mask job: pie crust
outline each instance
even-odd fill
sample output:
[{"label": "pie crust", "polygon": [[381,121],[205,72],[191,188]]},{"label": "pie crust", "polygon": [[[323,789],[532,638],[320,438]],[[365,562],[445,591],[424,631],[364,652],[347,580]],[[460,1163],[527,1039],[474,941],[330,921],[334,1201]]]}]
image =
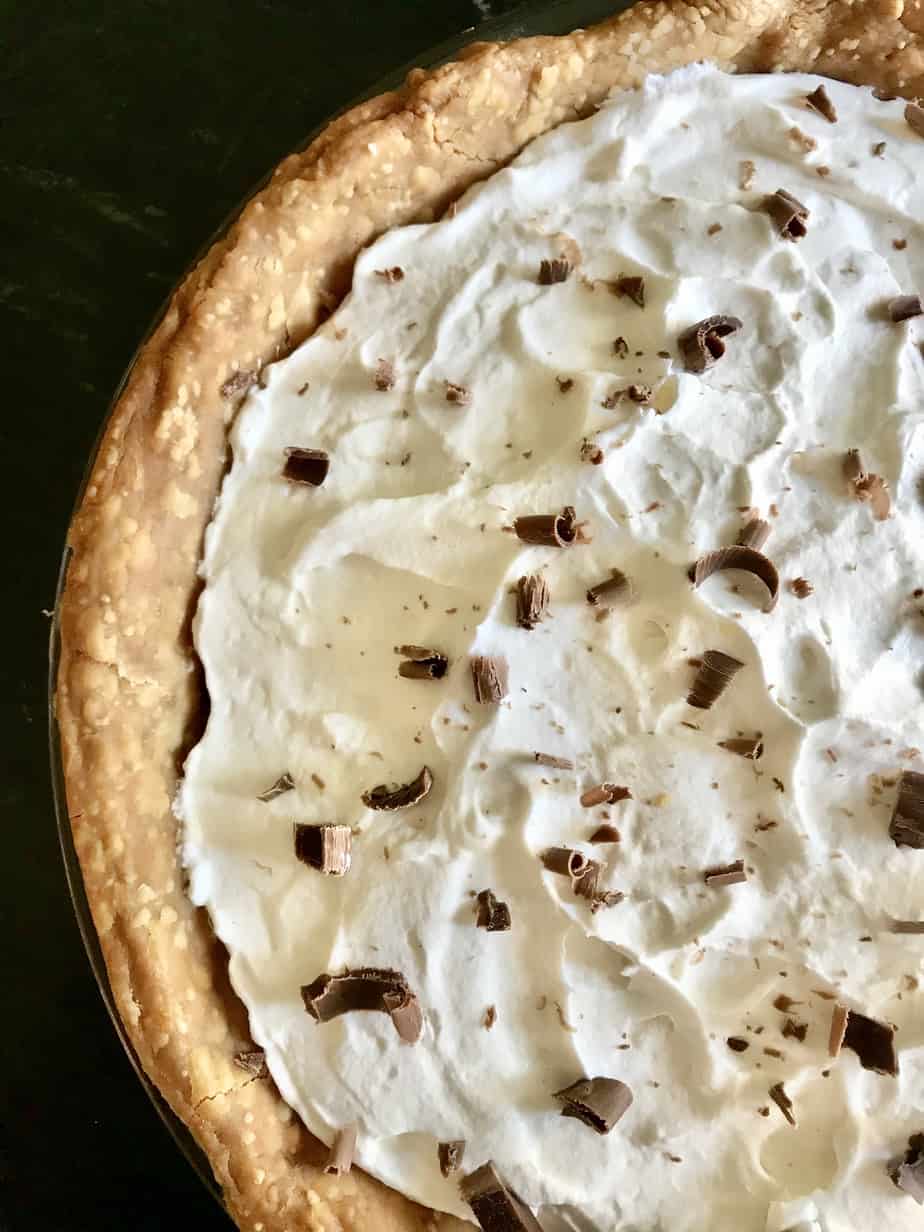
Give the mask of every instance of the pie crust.
[{"label": "pie crust", "polygon": [[346,293],[357,252],[389,227],[436,218],[468,185],[493,173],[539,133],[592,111],[613,87],[635,86],[645,75],[705,58],[740,71],[807,70],[910,97],[924,92],[924,10],[918,0],[710,0],[706,3],[645,2],[594,28],[563,37],[469,46],[458,60],[430,72],[414,69],[401,89],[363,103],[334,121],[305,151],[288,157],[181,285],[137,359],[107,426],[68,540],[71,555],[59,611],[61,645],[56,697],[68,807],[77,853],[116,1004],[140,1063],[208,1156],[231,1215],[248,1232],[448,1232],[468,1225],[425,1211],[357,1170],[340,1177],[323,1175],[326,1151],[299,1123],[268,1080],[235,1065],[234,1054],[251,1047],[245,1009],[229,986],[226,956],[205,915],[186,898],[171,805],[183,760],[202,730],[207,701],[189,636],[203,536],[227,460],[227,432],[249,378],[309,335]]}]

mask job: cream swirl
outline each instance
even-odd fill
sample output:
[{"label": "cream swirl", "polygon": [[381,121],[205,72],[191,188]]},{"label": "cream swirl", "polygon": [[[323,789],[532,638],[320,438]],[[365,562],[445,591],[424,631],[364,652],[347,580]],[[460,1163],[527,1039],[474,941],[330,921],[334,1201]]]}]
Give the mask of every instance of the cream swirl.
[{"label": "cream swirl", "polygon": [[[922,364],[919,321],[890,325],[881,304],[924,285],[921,224],[924,147],[895,104],[828,82],[840,118],[833,125],[803,104],[817,77],[733,76],[697,67],[617,96],[593,118],[554,130],[462,200],[451,219],[389,232],[357,260],[352,292],[336,315],[250,395],[232,432],[234,458],[208,534],[195,636],[212,700],[207,732],[189,759],[179,801],[193,901],[206,906],[231,956],[231,976],[282,1095],[321,1139],[356,1120],[361,1166],[424,1203],[471,1217],[437,1163],[437,1141],[467,1139],[467,1167],[491,1158],[551,1229],[773,1232],[798,1224],[834,1232],[919,1228],[920,1209],[890,1184],[885,1165],[924,1124],[924,942],[889,932],[887,918],[924,916],[924,852],[896,848],[887,835],[897,772],[920,767],[922,620]],[[352,1014],[319,1026],[304,1011],[298,989],[321,972],[363,965],[400,969],[426,1013],[421,1042],[404,1046],[384,1015]],[[698,553],[732,542],[751,506],[773,524],[767,548],[785,585],[771,614],[721,574],[693,591],[685,570]],[[861,1069],[853,1052],[826,1056],[832,996],[896,1027],[901,1073],[893,1080]],[[634,1105],[607,1137],[561,1116],[551,1094],[583,1074],[618,1077],[634,1090]],[[353,866],[344,878],[325,878],[295,861],[292,821],[353,825]],[[625,898],[594,914],[538,857],[559,844],[606,861],[605,883]],[[743,321],[721,360],[702,376],[682,370],[676,339],[690,324],[719,312]],[[561,550],[524,544],[506,530],[514,517],[574,505],[593,542]],[[714,647],[746,665],[710,712],[687,707],[693,659]],[[892,515],[880,523],[845,491],[840,460],[851,446],[891,485]],[[409,781],[426,763],[436,784],[419,806],[395,814],[367,811],[360,793],[382,781]],[[466,661],[472,653],[506,657],[511,691],[501,706],[475,706]],[[781,186],[810,208],[807,237],[797,245],[775,236],[762,199]],[[551,590],[550,616],[531,631],[516,626],[512,590],[519,576],[541,570]],[[327,449],[331,474],[317,490],[279,478],[286,446]],[[395,646],[437,646],[452,662],[443,681],[400,679]],[[633,580],[637,601],[599,621],[584,593],[616,567]],[[509,933],[475,928],[472,894],[489,887],[511,907]],[[579,794],[602,780],[630,786],[631,801],[582,809]],[[730,754],[717,741],[761,732],[766,753],[758,764]],[[706,887],[702,870],[742,858],[747,884]],[[565,282],[539,285],[539,263],[562,254],[579,263]],[[645,278],[645,308],[606,285],[626,274]],[[607,813],[622,840],[602,848],[586,841]],[[767,1094],[783,1081],[798,1122],[788,1126]],[[297,787],[267,804],[256,797],[284,770]],[[609,396],[633,384],[653,387],[652,406]],[[573,759],[574,772],[536,765],[535,750]],[[380,359],[394,367],[391,389],[374,388]],[[781,1033],[788,1017],[808,1026],[804,1042]],[[582,439],[603,450],[600,466],[581,459]],[[468,391],[467,405],[446,401],[447,381]],[[801,600],[786,585],[798,577],[815,589]]]}]

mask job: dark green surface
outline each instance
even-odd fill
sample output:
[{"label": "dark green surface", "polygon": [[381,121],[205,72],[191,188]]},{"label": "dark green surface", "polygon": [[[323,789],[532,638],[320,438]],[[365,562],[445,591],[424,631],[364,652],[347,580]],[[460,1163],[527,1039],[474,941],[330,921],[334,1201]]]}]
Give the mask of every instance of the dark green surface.
[{"label": "dark green surface", "polygon": [[[197,1228],[202,1232],[230,1226],[163,1129],[122,1052],[92,978],[71,909],[57,842],[47,770],[45,658],[58,561],[72,503],[107,404],[138,341],[170,289],[206,239],[257,180],[319,122],[396,66],[485,18],[520,10],[515,0],[302,0],[172,0],[0,2],[0,334],[5,361],[3,432],[7,547],[2,704],[3,891],[0,895],[0,1010],[3,1014],[0,1074],[0,1232]],[[588,0],[587,18],[610,6]]]}]

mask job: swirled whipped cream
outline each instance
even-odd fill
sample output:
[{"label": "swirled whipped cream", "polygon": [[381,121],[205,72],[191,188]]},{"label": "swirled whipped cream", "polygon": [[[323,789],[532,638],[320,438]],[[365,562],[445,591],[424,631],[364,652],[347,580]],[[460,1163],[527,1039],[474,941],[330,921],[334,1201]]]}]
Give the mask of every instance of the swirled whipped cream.
[{"label": "swirled whipped cream", "polygon": [[[390,232],[358,258],[352,291],[336,315],[249,394],[232,433],[234,459],[208,533],[195,635],[212,705],[206,733],[189,758],[179,801],[192,900],[207,907],[281,1095],[321,1140],[356,1122],[358,1164],[417,1200],[471,1219],[454,1176],[442,1177],[436,1144],[465,1139],[464,1171],[490,1160],[550,1230],[672,1232],[920,1230],[922,1209],[889,1180],[888,1164],[924,1126],[924,937],[891,932],[891,921],[924,918],[924,852],[894,844],[888,832],[900,772],[921,769],[924,404],[923,318],[893,324],[882,305],[924,287],[924,146],[895,103],[828,81],[836,123],[805,104],[818,77],[730,76],[699,66],[618,95],[593,118],[559,127],[462,199],[450,218]],[[404,1044],[386,1014],[353,1012],[320,1024],[307,1013],[299,989],[322,975],[359,967],[393,968],[404,976],[424,1012],[420,1041]],[[782,579],[774,610],[748,575],[719,573],[694,590],[687,567],[704,552],[730,544],[755,514],[773,528],[764,550]],[[828,1056],[834,1004],[894,1026],[898,1076],[865,1070],[854,1050]],[[615,1077],[632,1089],[633,1104],[609,1134],[597,1135],[551,1096],[584,1075]],[[295,859],[293,823],[352,826],[352,867],[328,877]],[[548,848],[568,847],[604,864],[599,886],[624,897],[596,911],[541,860]],[[677,340],[692,324],[719,313],[741,320],[721,358],[701,374],[686,370]],[[588,542],[561,548],[525,543],[509,529],[517,517],[574,507]],[[686,703],[700,658],[715,648],[745,665],[708,711]],[[426,764],[435,783],[421,803],[393,812],[367,809],[361,795],[381,783],[409,783]],[[852,497],[841,467],[848,448],[889,485],[890,516]],[[475,704],[469,658],[506,659],[509,693],[497,704]],[[322,487],[287,482],[281,474],[290,446],[327,451],[331,467]],[[550,609],[532,630],[515,623],[517,579],[534,573],[548,582]],[[764,200],[781,187],[809,209],[805,238],[781,237]],[[442,680],[399,676],[402,644],[438,649],[451,663]],[[477,928],[474,895],[488,888],[510,908],[510,931]],[[585,595],[617,568],[633,583],[634,603],[610,607]],[[632,798],[583,808],[579,796],[601,782],[628,787]],[[704,871],[741,861],[747,881],[707,884]],[[760,735],[759,762],[719,745]],[[621,278],[642,278],[644,306],[612,287]],[[564,258],[564,281],[541,282],[540,262]],[[266,802],[257,798],[286,771],[295,787]],[[601,823],[615,827],[619,841],[588,843]],[[535,752],[573,762],[573,770],[536,763]],[[782,1083],[795,1125],[770,1094]]]}]

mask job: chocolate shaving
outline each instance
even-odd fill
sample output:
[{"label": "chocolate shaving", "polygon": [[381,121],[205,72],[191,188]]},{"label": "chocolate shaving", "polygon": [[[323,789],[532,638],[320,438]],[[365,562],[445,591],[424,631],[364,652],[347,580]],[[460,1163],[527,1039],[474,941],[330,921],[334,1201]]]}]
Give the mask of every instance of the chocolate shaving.
[{"label": "chocolate shaving", "polygon": [[820,84],[817,88],[806,97],[806,103],[825,118],[830,123],[836,123],[838,118],[835,107],[826,90],[824,84]]},{"label": "chocolate shaving", "polygon": [[601,448],[589,439],[585,438],[582,443],[580,454],[581,460],[596,465],[600,465],[604,460],[604,454]]},{"label": "chocolate shaving", "polygon": [[390,268],[375,270],[375,275],[388,283],[393,284],[404,280],[404,270],[399,266],[395,266]]},{"label": "chocolate shaving", "polygon": [[376,367],[373,379],[375,389],[381,392],[385,392],[390,390],[394,387],[396,379],[394,365],[391,361],[379,357]]},{"label": "chocolate shaving", "polygon": [[809,216],[809,210],[793,196],[781,188],[764,199],[764,208],[771,218],[780,236],[794,242],[804,237],[807,233],[806,223]]},{"label": "chocolate shaving", "polygon": [[300,861],[326,875],[343,876],[351,866],[352,831],[349,825],[313,825],[296,823],[294,827],[294,847],[296,856]]},{"label": "chocolate shaving", "polygon": [[894,1184],[905,1193],[913,1198],[917,1204],[924,1205],[924,1132],[910,1135],[908,1149],[900,1160],[894,1161],[889,1170],[889,1175]]},{"label": "chocolate shaving", "polygon": [[322,486],[328,474],[330,463],[328,454],[324,451],[297,447],[287,447],[284,452],[285,460],[281,474],[284,479],[290,482],[316,487]]},{"label": "chocolate shaving", "polygon": [[890,1025],[881,1023],[849,1009],[843,1041],[843,1046],[851,1049],[856,1053],[863,1068],[888,1076],[898,1076],[898,1062],[894,1047],[894,1028]]},{"label": "chocolate shaving", "polygon": [[888,930],[894,934],[903,935],[917,935],[924,934],[924,921],[905,921],[893,919],[889,921]]},{"label": "chocolate shaving", "polygon": [[782,1013],[788,1012],[794,1006],[803,1003],[792,998],[786,994],[779,994],[773,1001],[774,1007]]},{"label": "chocolate shaving", "polygon": [[465,1150],[466,1144],[464,1140],[451,1141],[438,1143],[438,1158],[441,1173],[445,1178],[460,1170]]},{"label": "chocolate shaving", "polygon": [[233,1060],[235,1065],[255,1078],[269,1077],[269,1071],[266,1063],[265,1052],[261,1049],[252,1049],[250,1050],[241,1050],[235,1054]]},{"label": "chocolate shaving", "polygon": [[747,522],[740,532],[736,540],[738,546],[749,548],[761,551],[770,535],[772,529],[770,523],[758,517],[754,517]]},{"label": "chocolate shaving", "polygon": [[786,1120],[790,1125],[795,1127],[797,1123],[793,1110],[793,1105],[791,1100],[786,1093],[782,1081],[771,1087],[768,1092],[771,1099],[776,1103]]},{"label": "chocolate shaving", "polygon": [[352,1166],[357,1137],[357,1124],[351,1124],[337,1131],[324,1167],[325,1174],[339,1176],[350,1172]]},{"label": "chocolate shaving", "polygon": [[727,1046],[733,1051],[737,1053],[741,1053],[747,1050],[750,1046],[749,1041],[740,1037],[728,1037],[726,1041]]},{"label": "chocolate shaving", "polygon": [[887,484],[879,475],[866,472],[858,450],[850,448],[845,455],[843,463],[843,473],[854,498],[862,502],[869,502],[875,520],[886,520],[890,510],[890,500]]},{"label": "chocolate shaving", "polygon": [[502,1179],[491,1160],[463,1178],[460,1184],[461,1197],[470,1207],[483,1232],[544,1232],[530,1209]]},{"label": "chocolate shaving", "polygon": [[400,676],[410,679],[442,679],[448,670],[448,657],[438,650],[414,645],[403,645],[397,648],[397,652],[407,660],[399,664],[398,671]]},{"label": "chocolate shaving", "polygon": [[409,989],[405,976],[394,970],[363,967],[345,971],[340,975],[322,974],[311,983],[301,988],[301,994],[307,1013],[318,1022],[326,1022],[352,1011],[377,1011],[389,1014],[401,1039],[409,1043],[416,1042],[422,1032],[423,1020],[417,996]]},{"label": "chocolate shaving", "polygon": [[833,1008],[828,1043],[828,1055],[834,1059],[838,1056],[843,1044],[849,1016],[849,1010],[843,1005],[836,1003]]},{"label": "chocolate shaving", "polygon": [[585,856],[581,852],[567,848],[551,848],[542,853],[541,858],[544,867],[550,871],[570,878],[572,890],[576,897],[585,898],[590,902],[591,912],[595,914],[600,908],[612,906],[621,901],[623,897],[622,893],[611,891],[603,891],[599,889],[599,879],[604,867],[600,863]]},{"label": "chocolate shaving", "polygon": [[573,378],[563,378],[560,376],[556,376],[556,380],[560,393],[565,394],[569,392],[573,388],[574,384]]},{"label": "chocolate shaving", "polygon": [[539,285],[550,285],[566,281],[570,275],[573,267],[567,259],[561,257],[541,260],[538,278]]},{"label": "chocolate shaving", "polygon": [[744,664],[732,656],[717,650],[706,650],[703,655],[699,670],[687,697],[688,704],[697,708],[705,710],[710,709],[726,689],[734,677]]},{"label": "chocolate shaving", "polygon": [[814,592],[814,588],[810,582],[804,578],[800,577],[788,581],[788,588],[793,595],[798,599],[802,600],[808,597]]},{"label": "chocolate shaving", "polygon": [[743,860],[739,859],[733,863],[725,866],[715,866],[704,871],[704,881],[708,886],[717,887],[742,883],[747,881],[747,874],[745,870]]},{"label": "chocolate shaving", "polygon": [[476,702],[480,704],[494,704],[506,697],[508,690],[508,665],[504,658],[489,656],[472,656],[470,663]]},{"label": "chocolate shaving", "polygon": [[905,846],[917,849],[924,849],[924,774],[912,771],[903,771],[899,780],[899,789],[890,824],[889,833],[897,847]]},{"label": "chocolate shaving", "polygon": [[609,578],[588,589],[586,593],[587,602],[595,606],[604,598],[606,606],[626,606],[634,600],[634,589],[628,578],[619,569],[611,569]]},{"label": "chocolate shaving", "polygon": [[535,752],[534,757],[535,762],[542,765],[554,768],[570,771],[574,769],[574,762],[570,759],[540,752]]},{"label": "chocolate shaving", "polygon": [[465,386],[453,383],[445,380],[446,401],[453,405],[462,406],[468,406],[471,400],[471,394],[469,389]]},{"label": "chocolate shaving", "polygon": [[754,761],[759,760],[763,753],[763,743],[761,739],[756,737],[732,738],[717,742],[718,746],[732,753]]},{"label": "chocolate shaving", "polygon": [[477,896],[477,910],[476,925],[480,928],[485,928],[488,932],[507,931],[511,929],[511,917],[508,905],[496,899],[492,890],[488,889],[480,892]]},{"label": "chocolate shaving", "polygon": [[520,540],[527,543],[563,548],[572,544],[579,538],[575,509],[569,505],[556,514],[532,515],[518,517],[514,522],[514,531]]},{"label": "chocolate shaving", "polygon": [[582,1077],[567,1087],[553,1093],[553,1098],[560,1100],[563,1104],[561,1116],[577,1118],[600,1135],[608,1134],[632,1104],[633,1098],[630,1088],[620,1080],[604,1077],[588,1078]]},{"label": "chocolate shaving", "polygon": [[632,791],[624,786],[619,786],[608,782],[604,782],[583,792],[580,798],[580,804],[587,809],[603,804],[612,804],[623,800],[632,798]]},{"label": "chocolate shaving", "polygon": [[531,631],[543,619],[547,612],[550,598],[550,591],[547,580],[540,574],[532,574],[519,578],[516,591],[516,623],[520,627]]},{"label": "chocolate shaving", "polygon": [[267,803],[295,788],[294,781],[289,773],[285,772],[268,788],[256,797],[258,801]]},{"label": "chocolate shaving", "polygon": [[481,1025],[486,1030],[491,1030],[497,1021],[497,1013],[496,1006],[492,1004],[487,1007],[484,1012]]},{"label": "chocolate shaving", "polygon": [[425,764],[415,778],[405,785],[393,785],[381,784],[363,793],[361,799],[368,808],[379,811],[394,811],[416,805],[428,795],[433,785],[433,775]]},{"label": "chocolate shaving", "polygon": [[713,366],[725,353],[726,348],[723,339],[733,334],[742,328],[742,321],[736,317],[725,315],[715,315],[699,322],[690,327],[679,336],[678,343],[684,366],[690,372],[701,373]]},{"label": "chocolate shaving", "polygon": [[256,381],[256,375],[252,370],[233,372],[220,386],[220,396],[225,399],[231,399],[240,394],[246,393]]},{"label": "chocolate shaving", "polygon": [[910,102],[906,105],[904,112],[904,118],[913,131],[920,136],[924,137],[924,109],[916,103]]},{"label": "chocolate shaving", "polygon": [[615,827],[609,824],[604,823],[597,828],[590,837],[588,841],[592,844],[615,843],[621,841],[621,836],[619,830]]},{"label": "chocolate shaving", "polygon": [[613,351],[615,356],[619,358],[627,358],[629,351],[628,343],[624,337],[620,336],[613,341]]},{"label": "chocolate shaving", "polygon": [[640,405],[649,402],[652,396],[652,391],[651,387],[643,384],[630,384],[625,391],[626,396],[632,401]]},{"label": "chocolate shaving", "polygon": [[711,551],[698,559],[687,573],[696,589],[715,573],[728,570],[738,570],[750,573],[763,583],[767,590],[769,599],[762,609],[765,613],[772,611],[777,601],[779,592],[779,577],[775,566],[767,557],[752,547],[736,545]]},{"label": "chocolate shaving", "polygon": [[784,1023],[782,1030],[782,1035],[786,1038],[794,1038],[800,1042],[804,1042],[806,1038],[808,1030],[808,1024],[799,1022],[791,1018],[787,1018]]},{"label": "chocolate shaving", "polygon": [[637,276],[622,276],[608,284],[615,295],[629,298],[641,308],[645,308],[645,281],[643,277]]},{"label": "chocolate shaving", "polygon": [[924,314],[924,306],[919,295],[915,294],[900,295],[890,300],[887,306],[890,319],[893,323],[899,323],[918,316]]}]

